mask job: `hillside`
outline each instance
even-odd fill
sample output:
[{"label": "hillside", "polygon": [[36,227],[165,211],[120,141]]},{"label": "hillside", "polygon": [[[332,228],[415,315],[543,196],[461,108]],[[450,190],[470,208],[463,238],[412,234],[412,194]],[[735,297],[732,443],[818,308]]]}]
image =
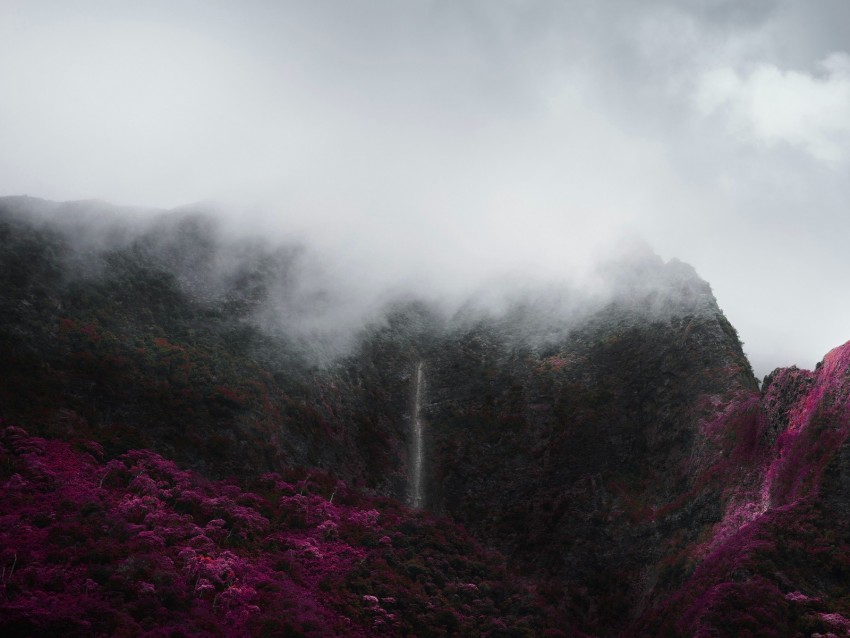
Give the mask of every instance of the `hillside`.
[{"label": "hillside", "polygon": [[[135,451],[106,462],[97,443],[71,445],[30,436],[17,426],[0,429],[3,495],[0,511],[3,573],[0,624],[4,636],[62,635],[71,636],[143,635],[148,636],[367,636],[384,634],[538,636],[558,622],[547,612],[532,584],[507,579],[502,557],[485,550],[458,527],[445,520],[409,510],[389,500],[358,497],[345,484],[321,473],[264,474],[244,490],[233,482],[211,482],[181,469],[152,452]],[[553,628],[548,635],[564,635]]]}]

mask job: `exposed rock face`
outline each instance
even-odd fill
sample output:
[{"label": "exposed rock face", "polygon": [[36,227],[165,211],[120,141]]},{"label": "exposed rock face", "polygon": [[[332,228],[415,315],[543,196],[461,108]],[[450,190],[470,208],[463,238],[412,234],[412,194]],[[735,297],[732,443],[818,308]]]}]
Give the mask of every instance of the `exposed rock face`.
[{"label": "exposed rock face", "polygon": [[814,375],[811,371],[799,369],[795,366],[775,370],[765,378],[762,390],[762,402],[768,420],[770,443],[775,442],[776,438],[790,426],[791,412],[804,397],[808,395],[814,381]]}]

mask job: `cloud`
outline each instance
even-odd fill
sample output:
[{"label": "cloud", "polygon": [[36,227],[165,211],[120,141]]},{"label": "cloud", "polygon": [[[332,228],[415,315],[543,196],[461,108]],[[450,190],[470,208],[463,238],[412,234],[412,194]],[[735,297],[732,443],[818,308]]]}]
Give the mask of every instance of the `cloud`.
[{"label": "cloud", "polygon": [[696,104],[700,112],[706,115],[721,113],[734,133],[747,142],[775,146],[783,143],[799,148],[822,162],[833,165],[844,162],[850,154],[850,54],[836,51],[818,63],[818,73],[805,73],[793,70],[783,70],[772,64],[759,64],[748,72],[743,73],[728,67],[714,69],[705,73],[697,83]]},{"label": "cloud", "polygon": [[[844,281],[824,278],[824,271],[847,273],[850,259],[842,240],[850,231],[847,91],[848,61],[850,34],[850,3],[841,0],[527,0],[496,3],[486,0],[276,1],[129,0],[6,0],[0,22],[0,194],[29,194],[56,200],[97,198],[119,203],[165,208],[210,199],[228,210],[235,230],[303,238],[322,252],[322,264],[356,282],[350,290],[401,288],[450,296],[483,281],[504,281],[509,274],[554,279],[588,268],[611,240],[624,233],[642,235],[664,258],[680,257],[706,277],[764,373],[774,365],[813,365],[826,349],[850,337],[838,319],[850,313]],[[800,308],[818,308],[817,316],[793,316],[785,309],[791,297]]]}]

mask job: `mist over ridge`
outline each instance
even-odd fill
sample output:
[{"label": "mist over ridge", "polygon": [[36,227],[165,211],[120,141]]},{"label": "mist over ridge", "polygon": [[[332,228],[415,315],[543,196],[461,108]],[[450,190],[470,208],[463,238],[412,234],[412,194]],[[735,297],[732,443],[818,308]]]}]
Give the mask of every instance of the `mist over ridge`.
[{"label": "mist over ridge", "polygon": [[673,316],[717,313],[717,303],[708,284],[700,280],[693,268],[675,259],[665,263],[645,242],[635,236],[623,237],[590,255],[588,251],[564,259],[560,271],[540,271],[506,257],[495,272],[457,269],[449,279],[399,261],[387,271],[373,254],[368,262],[357,262],[358,256],[334,253],[308,235],[287,235],[280,229],[259,233],[257,224],[238,222],[227,211],[209,204],[190,205],[168,211],[122,207],[89,200],[59,203],[28,197],[0,198],[4,211],[22,223],[56,232],[67,240],[66,277],[94,281],[109,276],[112,256],[135,253],[170,275],[191,298],[208,307],[241,305],[240,319],[271,334],[297,340],[302,350],[324,366],[350,353],[366,330],[381,326],[395,309],[421,305],[431,313],[439,329],[453,331],[483,320],[509,326],[518,344],[538,347],[557,342],[608,305],[615,304],[638,313],[647,321],[664,321]]}]

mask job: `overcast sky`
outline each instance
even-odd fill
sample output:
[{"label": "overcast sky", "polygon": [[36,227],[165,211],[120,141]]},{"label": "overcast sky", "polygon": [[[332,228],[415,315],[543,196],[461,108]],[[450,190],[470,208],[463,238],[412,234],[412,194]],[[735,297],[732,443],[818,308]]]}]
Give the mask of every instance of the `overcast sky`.
[{"label": "overcast sky", "polygon": [[512,269],[552,276],[586,266],[605,244],[623,235],[640,235],[663,257],[689,261],[711,284],[721,306],[738,330],[759,376],[780,365],[813,366],[827,350],[850,339],[850,5],[846,0],[495,0],[181,1],[0,0],[0,194],[26,194],[57,200],[97,198],[122,204],[171,207],[202,200],[219,201],[246,221],[262,215],[267,226],[312,236],[352,270],[381,284],[397,278],[455,286]]}]

